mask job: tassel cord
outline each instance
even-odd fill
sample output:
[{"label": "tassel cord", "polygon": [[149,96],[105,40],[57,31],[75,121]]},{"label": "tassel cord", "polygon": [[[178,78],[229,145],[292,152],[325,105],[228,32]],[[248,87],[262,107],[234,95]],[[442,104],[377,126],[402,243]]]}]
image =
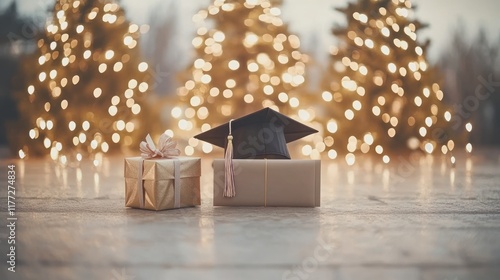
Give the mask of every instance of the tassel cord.
[{"label": "tassel cord", "polygon": [[233,158],[233,146],[232,139],[233,141],[232,130],[232,121],[234,120],[230,120],[229,123],[229,134],[227,138],[227,145],[225,155],[225,183],[224,194],[223,192],[224,197],[233,197],[237,194],[235,192],[234,175],[234,169],[232,160]]}]

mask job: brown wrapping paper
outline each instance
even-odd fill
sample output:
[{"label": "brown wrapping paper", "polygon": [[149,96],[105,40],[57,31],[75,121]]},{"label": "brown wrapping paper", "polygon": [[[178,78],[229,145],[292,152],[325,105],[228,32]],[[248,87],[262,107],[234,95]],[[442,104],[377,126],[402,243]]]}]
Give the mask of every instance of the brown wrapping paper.
[{"label": "brown wrapping paper", "polygon": [[[144,159],[140,157],[134,157],[130,158],[125,158],[125,167],[124,171],[125,177],[125,207],[140,208],[140,196],[138,187],[138,183],[140,164],[144,161],[142,176],[142,184],[144,191],[144,205],[143,209],[156,210],[173,209],[175,192],[174,189],[174,159]],[[200,185],[201,167],[200,158],[186,157],[178,157],[180,164],[180,207],[186,207],[200,205]]]},{"label": "brown wrapping paper", "polygon": [[321,162],[318,160],[289,160],[233,159],[234,169],[234,175],[236,196],[231,198],[223,197],[224,183],[224,159],[217,159],[213,161],[214,175],[214,206],[278,206],[301,207],[320,207],[320,176]]}]

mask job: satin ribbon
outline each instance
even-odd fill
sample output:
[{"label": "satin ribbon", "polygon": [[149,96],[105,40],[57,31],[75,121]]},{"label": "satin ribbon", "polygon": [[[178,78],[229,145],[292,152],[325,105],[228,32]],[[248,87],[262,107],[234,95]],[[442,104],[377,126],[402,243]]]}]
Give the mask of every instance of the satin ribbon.
[{"label": "satin ribbon", "polygon": [[174,159],[174,208],[180,208],[180,162],[178,159]]},{"label": "satin ribbon", "polygon": [[143,182],[144,182],[143,178],[144,160],[141,160],[140,164],[139,165],[138,172],[137,189],[138,191],[140,208],[144,208],[144,186]]},{"label": "satin ribbon", "polygon": [[[175,148],[176,142],[171,139],[167,134],[161,134],[157,149],[149,133],[146,137],[146,141],[142,141],[140,144],[141,157],[144,158],[141,161],[138,171],[138,180],[137,187],[139,194],[139,198],[140,208],[144,208],[145,203],[144,184],[143,176],[144,164],[144,159],[148,159],[153,158],[170,158],[180,155],[180,150]],[[174,162],[174,208],[180,208],[180,160],[176,158],[173,158]]]},{"label": "satin ribbon", "polygon": [[142,141],[140,144],[141,157],[148,159],[149,158],[169,158],[181,155],[180,154],[180,150],[174,147],[178,144],[170,138],[167,134],[161,134],[158,144],[158,149],[155,145],[149,133],[146,137],[146,141]]}]

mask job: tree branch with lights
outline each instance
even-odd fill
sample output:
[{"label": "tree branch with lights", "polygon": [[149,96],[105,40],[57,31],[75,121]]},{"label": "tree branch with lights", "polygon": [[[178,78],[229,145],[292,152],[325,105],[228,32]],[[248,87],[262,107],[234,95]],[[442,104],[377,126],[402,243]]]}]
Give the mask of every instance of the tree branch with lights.
[{"label": "tree branch with lights", "polygon": [[[314,119],[314,110],[305,107],[301,101],[313,98],[298,91],[305,81],[305,64],[308,58],[299,51],[300,42],[298,37],[288,32],[287,27],[280,18],[281,10],[265,0],[229,1],[216,0],[207,8],[194,15],[193,20],[198,25],[197,34],[192,41],[196,51],[196,57],[191,65],[181,76],[184,85],[178,89],[179,103],[170,111],[175,120],[175,134],[190,137],[198,132],[207,130],[232,118],[244,115],[265,107],[269,107],[302,121],[308,122]],[[187,155],[193,154],[197,148],[208,154],[213,150],[209,143],[200,143],[192,137],[185,149]]]},{"label": "tree branch with lights", "polygon": [[24,60],[22,70],[25,85],[24,92],[20,93],[20,110],[27,131],[20,135],[20,157],[49,154],[54,159],[65,163],[71,160],[80,160],[85,157],[93,157],[97,162],[102,153],[138,145],[145,131],[144,123],[146,116],[144,109],[149,77],[147,63],[140,61],[138,42],[141,31],[139,25],[128,23],[123,9],[113,1],[87,0],[58,0],[55,5],[52,18],[38,40],[36,52]]},{"label": "tree branch with lights", "polygon": [[[326,154],[333,159],[340,155],[344,156],[348,164],[354,164],[357,154],[365,154],[372,153],[381,157],[384,163],[389,163],[392,154],[405,150],[410,151],[421,150],[427,153],[439,152],[446,154],[454,152],[458,130],[451,123],[453,111],[444,104],[444,94],[437,81],[438,74],[434,68],[430,67],[425,55],[427,44],[420,44],[417,39],[417,33],[423,26],[420,22],[412,18],[412,6],[409,0],[359,0],[350,4],[344,9],[337,9],[346,16],[347,26],[334,29],[333,33],[341,40],[339,46],[331,49],[331,61],[328,73],[324,81],[325,90],[322,94],[322,98],[331,105],[324,119]],[[464,125],[469,133],[472,129],[472,125],[468,123]],[[469,153],[472,148],[470,142],[465,148]]]}]

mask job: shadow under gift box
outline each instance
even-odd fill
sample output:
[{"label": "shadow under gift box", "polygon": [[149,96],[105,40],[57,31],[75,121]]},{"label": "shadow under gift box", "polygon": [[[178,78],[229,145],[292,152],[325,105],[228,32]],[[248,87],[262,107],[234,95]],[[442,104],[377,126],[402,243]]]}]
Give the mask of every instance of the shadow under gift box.
[{"label": "shadow under gift box", "polygon": [[225,180],[225,163],[223,159],[217,159],[213,161],[214,177],[214,195],[213,206],[263,206],[274,207],[278,206],[287,207],[320,207],[320,180],[321,164],[320,160],[284,160],[274,159],[270,160],[264,159],[233,159],[235,188],[236,196],[232,197],[224,197],[223,195]]},{"label": "shadow under gift box", "polygon": [[[170,159],[144,159],[140,157],[133,157],[131,158],[125,158],[125,166],[124,170],[125,176],[125,206],[129,207],[153,210],[159,210],[172,209],[200,205],[200,187],[201,165],[200,158],[188,157],[181,157]],[[179,172],[180,200],[179,207],[175,207],[175,160],[179,160],[180,174]],[[144,201],[142,208],[140,201],[141,196],[139,192],[141,185],[144,191],[143,197]],[[142,172],[142,176],[139,177],[140,164],[143,164]]]}]

